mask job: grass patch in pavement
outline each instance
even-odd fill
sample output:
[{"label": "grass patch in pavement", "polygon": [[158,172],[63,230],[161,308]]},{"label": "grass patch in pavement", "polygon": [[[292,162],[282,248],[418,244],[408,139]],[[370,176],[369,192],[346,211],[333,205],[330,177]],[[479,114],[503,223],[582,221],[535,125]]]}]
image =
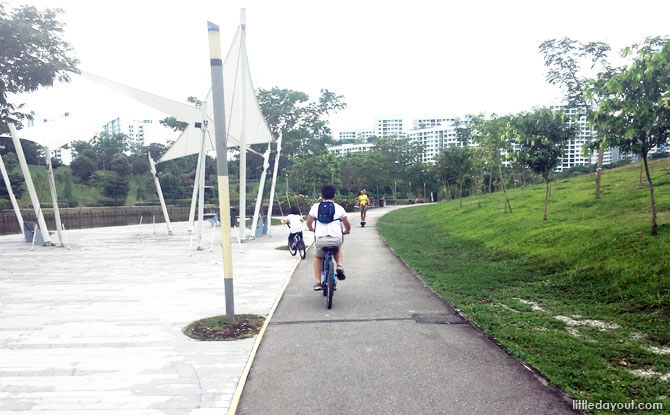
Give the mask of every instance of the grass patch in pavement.
[{"label": "grass patch in pavement", "polygon": [[249,314],[235,315],[235,321],[229,323],[225,315],[218,316],[202,319],[191,323],[182,330],[184,334],[197,340],[208,341],[220,341],[237,340],[252,337],[258,334],[264,323],[265,318],[261,316]]},{"label": "grass patch in pavement", "polygon": [[670,159],[651,163],[659,211],[659,237],[649,236],[649,192],[647,187],[636,188],[639,172],[636,166],[604,171],[603,183],[606,190],[599,201],[594,200],[592,176],[587,175],[554,183],[547,222],[542,221],[544,190],[543,185],[510,191],[510,198],[514,213],[504,215],[502,197],[498,194],[489,195],[485,204],[483,197],[466,199],[461,209],[457,201],[394,211],[380,219],[379,230],[397,253],[437,291],[509,349],[512,354],[529,362],[547,376],[551,383],[560,386],[578,399],[612,402],[661,402],[670,409],[670,185]]}]

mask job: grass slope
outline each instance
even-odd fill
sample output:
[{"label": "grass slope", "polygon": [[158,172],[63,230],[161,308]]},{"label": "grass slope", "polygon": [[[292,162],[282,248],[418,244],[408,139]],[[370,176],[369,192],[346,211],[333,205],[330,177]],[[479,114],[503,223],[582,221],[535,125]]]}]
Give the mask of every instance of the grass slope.
[{"label": "grass slope", "polygon": [[670,409],[670,209],[670,160],[664,159],[650,164],[657,200],[659,236],[650,236],[649,188],[639,185],[638,165],[604,171],[602,199],[595,201],[593,177],[587,175],[557,182],[552,187],[548,221],[543,221],[544,184],[508,192],[515,213],[504,214],[502,194],[467,198],[462,209],[456,201],[394,211],[381,218],[379,228],[389,244],[435,289],[516,355],[528,361],[545,374],[553,384],[560,386],[579,399],[613,402],[661,402]]}]

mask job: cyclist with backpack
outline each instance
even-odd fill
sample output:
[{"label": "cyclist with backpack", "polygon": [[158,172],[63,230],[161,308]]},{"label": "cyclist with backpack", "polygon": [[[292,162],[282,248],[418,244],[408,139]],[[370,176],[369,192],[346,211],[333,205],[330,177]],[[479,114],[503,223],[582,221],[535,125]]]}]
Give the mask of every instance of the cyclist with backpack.
[{"label": "cyclist with backpack", "polygon": [[[334,202],[334,199],[336,190],[334,185],[328,184],[322,186],[321,193],[322,201],[313,205],[309,212],[307,223],[308,230],[315,232],[315,248],[314,269],[316,282],[313,288],[316,291],[321,290],[322,259],[325,253],[322,248],[328,246],[335,246],[341,248],[343,241],[343,235],[350,233],[351,226],[347,218],[344,208],[340,205]],[[343,254],[340,248],[334,255],[337,266],[336,273],[338,280],[345,280],[345,275],[343,265]]]}]

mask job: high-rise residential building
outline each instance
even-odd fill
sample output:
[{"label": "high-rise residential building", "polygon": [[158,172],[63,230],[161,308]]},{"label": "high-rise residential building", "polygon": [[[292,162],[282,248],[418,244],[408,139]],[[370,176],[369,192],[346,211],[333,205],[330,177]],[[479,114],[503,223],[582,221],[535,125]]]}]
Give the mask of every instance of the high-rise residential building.
[{"label": "high-rise residential building", "polygon": [[[570,107],[566,105],[556,105],[549,108],[555,111],[562,111],[570,117],[569,125],[575,125],[577,132],[575,138],[571,140],[565,145],[564,152],[562,159],[556,169],[557,173],[569,169],[576,166],[584,166],[589,164],[589,159],[591,164],[597,164],[597,151],[593,151],[590,158],[583,154],[583,147],[587,144],[595,137],[596,132],[588,125],[585,108],[574,107]],[[610,163],[617,161],[616,153],[615,155],[610,148],[604,151],[603,165],[612,164]]]},{"label": "high-rise residential building", "polygon": [[143,146],[151,142],[165,142],[168,137],[172,134],[167,128],[152,120],[125,120],[120,118],[116,118],[104,125],[103,132],[110,135],[120,134],[124,134],[128,136],[130,146]]},{"label": "high-rise residential building", "polygon": [[429,127],[416,129],[412,130],[407,133],[407,138],[413,143],[422,145],[424,149],[420,160],[425,163],[434,164],[440,151],[446,147],[461,147],[465,146],[476,147],[475,142],[464,143],[458,139],[455,123],[453,122],[446,122]]},{"label": "high-rise residential building", "polygon": [[404,137],[403,120],[399,118],[391,118],[387,119],[376,119],[376,135],[379,137],[395,136],[400,137]]},{"label": "high-rise residential building", "polygon": [[375,132],[371,130],[363,130],[357,132],[357,138],[366,140],[372,137],[376,136]]},{"label": "high-rise residential building", "polygon": [[420,129],[434,127],[440,125],[447,125],[452,124],[458,120],[454,117],[435,117],[433,118],[421,118],[414,120],[414,125],[413,129]]},{"label": "high-rise residential building", "polygon": [[462,125],[467,125],[469,121],[454,117],[444,117],[440,118],[432,118],[416,119],[415,126],[423,128],[415,128],[407,133],[407,137],[411,142],[422,145],[424,149],[421,160],[422,162],[431,164],[435,163],[438,155],[443,148],[448,147],[477,147],[477,144],[471,140],[465,143],[458,139],[457,132],[458,122]]},{"label": "high-rise residential building", "polygon": [[351,144],[345,144],[334,146],[327,147],[329,152],[339,156],[351,153],[362,152],[370,150],[374,145],[373,143],[353,143]]},{"label": "high-rise residential building", "polygon": [[338,136],[339,140],[344,140],[342,141],[349,140],[355,140],[359,137],[357,131],[353,130],[348,130],[346,131],[339,131]]}]

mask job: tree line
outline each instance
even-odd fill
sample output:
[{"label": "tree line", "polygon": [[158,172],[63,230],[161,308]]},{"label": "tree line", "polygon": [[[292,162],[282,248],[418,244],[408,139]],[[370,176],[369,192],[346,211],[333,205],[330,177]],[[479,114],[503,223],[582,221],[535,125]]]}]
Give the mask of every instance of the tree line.
[{"label": "tree line", "polygon": [[[344,196],[355,196],[363,186],[375,197],[406,197],[410,200],[433,198],[453,198],[502,190],[504,197],[504,212],[512,212],[513,207],[507,196],[507,187],[545,182],[544,220],[548,218],[548,197],[552,180],[566,144],[576,136],[576,115],[543,108],[512,115],[469,116],[457,126],[459,144],[441,150],[433,164],[420,163],[423,147],[405,138],[374,138],[371,151],[337,157],[329,153],[327,146],[334,144],[326,116],[347,107],[342,97],[324,88],[314,101],[304,92],[276,88],[257,90],[258,100],[269,127],[275,136],[282,135],[283,143],[279,166],[280,177],[287,181],[287,192],[316,195],[320,183],[333,182]],[[650,193],[651,233],[657,233],[654,187],[647,162],[651,151],[667,144],[670,132],[670,43],[667,38],[655,37],[626,48],[621,53],[624,65],[614,67],[609,60],[610,47],[602,42],[583,43],[568,38],[547,40],[538,47],[547,67],[547,82],[563,89],[567,106],[580,109],[596,132],[584,148],[585,157],[598,152],[598,161],[595,172],[595,197],[600,198],[600,186],[604,149],[613,148],[640,157]],[[69,74],[77,72],[77,60],[69,44],[63,40],[63,26],[57,18],[60,11],[55,9],[38,10],[30,5],[8,10],[0,5],[0,90],[0,133],[6,132],[8,122],[19,124],[29,115],[22,113],[20,104],[9,101],[10,94],[29,92],[57,81],[69,82]],[[128,175],[143,176],[146,183],[135,186],[137,201],[149,196],[147,150],[155,160],[166,150],[166,146],[152,145],[147,148],[129,148],[127,137],[101,133],[88,142],[72,142],[74,158],[71,168],[74,181],[98,186],[109,204],[123,204],[129,191]],[[159,173],[169,199],[187,198],[195,174],[196,156],[159,164]],[[262,157],[252,153],[248,158],[248,177],[259,177],[262,167]],[[39,163],[45,154],[27,143],[29,157]],[[184,129],[182,121],[168,117],[160,122],[174,129]],[[238,171],[239,162],[232,156],[231,173]],[[213,160],[207,159],[207,176],[213,174]],[[262,155],[267,145],[256,145],[251,148]],[[187,102],[199,106],[198,98],[188,97]],[[11,150],[11,144],[5,145],[4,154]]]}]

